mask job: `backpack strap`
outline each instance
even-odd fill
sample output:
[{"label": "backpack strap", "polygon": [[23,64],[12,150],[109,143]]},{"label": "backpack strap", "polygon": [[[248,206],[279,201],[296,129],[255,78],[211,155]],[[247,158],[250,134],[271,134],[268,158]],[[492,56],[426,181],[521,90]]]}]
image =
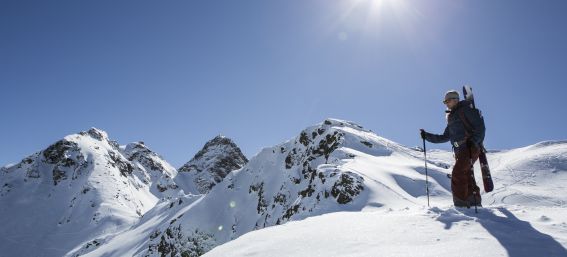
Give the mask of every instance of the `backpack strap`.
[{"label": "backpack strap", "polygon": [[468,142],[470,139],[474,130],[468,120],[464,114],[464,110],[463,109],[459,109],[458,112],[459,116],[465,127],[465,139],[462,141]]},{"label": "backpack strap", "polygon": [[464,114],[464,110],[460,109],[458,112],[459,115],[462,121],[466,128],[466,133],[469,134],[473,132],[474,130],[473,128]]}]

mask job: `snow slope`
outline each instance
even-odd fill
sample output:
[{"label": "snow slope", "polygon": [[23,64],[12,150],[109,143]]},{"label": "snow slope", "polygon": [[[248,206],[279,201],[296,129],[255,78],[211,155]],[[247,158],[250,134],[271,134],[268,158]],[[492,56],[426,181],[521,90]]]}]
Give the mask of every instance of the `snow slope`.
[{"label": "snow slope", "polygon": [[[473,210],[456,210],[450,207],[429,209],[423,207],[417,208],[392,209],[360,212],[337,212],[308,218],[302,221],[297,221],[252,232],[212,250],[204,255],[205,257],[238,256],[300,257],[337,256],[361,257],[372,256],[556,256],[567,256],[565,231],[567,230],[565,223],[567,215],[565,208],[552,210],[550,214],[543,210],[532,210],[530,214],[523,213],[523,209],[518,207],[502,207],[483,209],[476,215]],[[546,212],[545,220],[534,217]]]}]

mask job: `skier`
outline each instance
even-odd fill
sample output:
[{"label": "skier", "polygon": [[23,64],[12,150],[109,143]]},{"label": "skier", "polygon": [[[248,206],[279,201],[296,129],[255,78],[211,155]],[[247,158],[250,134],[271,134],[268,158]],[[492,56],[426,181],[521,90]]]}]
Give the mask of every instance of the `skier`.
[{"label": "skier", "polygon": [[456,161],[452,171],[451,184],[454,206],[461,207],[481,206],[480,188],[478,187],[474,178],[473,166],[479,157],[481,150],[485,134],[485,128],[482,116],[471,108],[471,103],[467,100],[460,101],[459,92],[452,90],[446,93],[443,103],[448,107],[446,111],[447,125],[443,134],[439,135],[426,132],[424,129],[420,129],[422,138],[432,143],[442,143],[451,141]]}]

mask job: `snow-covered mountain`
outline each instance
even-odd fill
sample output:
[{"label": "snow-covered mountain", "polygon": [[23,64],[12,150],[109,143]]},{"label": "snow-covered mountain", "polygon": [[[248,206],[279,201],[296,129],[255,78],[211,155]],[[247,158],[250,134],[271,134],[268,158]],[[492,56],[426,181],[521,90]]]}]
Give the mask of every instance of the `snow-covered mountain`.
[{"label": "snow-covered mountain", "polygon": [[0,256],[63,256],[79,247],[93,247],[102,243],[96,239],[110,233],[116,233],[128,228],[137,222],[141,216],[156,205],[160,198],[166,199],[177,193],[177,187],[173,181],[177,170],[141,143],[134,143],[121,148],[115,141],[110,140],[106,132],[93,128],[87,131],[67,136],[43,150],[25,158],[18,164],[0,169],[0,223],[2,227],[1,231]]},{"label": "snow-covered mountain", "polygon": [[[517,149],[502,151],[493,151],[488,155],[495,184],[494,192],[482,194],[484,207],[477,213],[472,209],[457,209],[444,199],[436,197],[431,200],[433,208],[427,208],[425,204],[394,208],[365,209],[360,212],[335,212],[260,230],[254,231],[216,248],[204,255],[208,257],[225,256],[250,256],[250,252],[258,256],[284,257],[291,256],[435,256],[567,256],[567,190],[567,141],[549,141]],[[428,153],[432,162],[441,167],[453,162],[451,152],[434,150]],[[409,181],[397,180],[402,187],[411,187]],[[376,160],[382,157],[369,157]],[[476,167],[477,177],[480,169]]]},{"label": "snow-covered mountain", "polygon": [[[397,208],[408,206],[422,206],[424,199],[424,175],[422,159],[416,158],[419,152],[385,139],[354,123],[335,119],[328,119],[321,123],[301,131],[297,137],[276,146],[265,148],[240,169],[230,173],[206,194],[197,199],[174,201],[162,211],[153,213],[158,217],[152,218],[147,215],[137,227],[116,237],[86,256],[195,256],[203,254],[218,245],[225,243],[251,231],[325,213],[341,211],[357,211],[382,207]],[[449,198],[449,183],[441,168],[433,167],[430,171],[431,177],[431,190],[434,198]],[[124,242],[126,238],[133,239],[130,244]]]},{"label": "snow-covered mountain", "polygon": [[[567,179],[567,142],[545,142],[524,148],[502,151],[491,151],[488,157],[492,168],[496,188],[492,193],[482,194],[484,207],[478,215],[472,210],[459,210],[451,207],[450,181],[446,176],[454,162],[449,151],[433,150],[428,152],[429,178],[432,208],[427,208],[423,152],[416,148],[409,148],[386,139],[352,122],[329,119],[300,131],[296,137],[277,145],[263,149],[248,161],[232,141],[220,136],[206,143],[202,150],[178,172],[141,143],[120,147],[108,140],[108,147],[113,148],[124,164],[109,165],[107,173],[121,176],[126,183],[116,183],[118,188],[138,180],[145,186],[133,193],[132,199],[152,199],[141,210],[142,218],[135,216],[118,229],[109,229],[85,239],[60,244],[50,241],[61,251],[48,253],[44,256],[199,256],[248,256],[253,253],[258,256],[389,256],[412,255],[414,249],[423,256],[486,256],[478,250],[482,247],[496,256],[533,256],[539,248],[547,256],[564,256],[567,239],[567,216],[565,186]],[[25,158],[19,165],[3,168],[0,182],[12,181],[0,191],[0,201],[11,194],[13,203],[36,198],[34,192],[22,198],[13,191],[24,186],[17,184],[15,174],[50,174],[58,178],[48,181],[53,188],[70,182],[69,171],[63,172],[68,179],[62,179],[55,166],[64,166],[68,161],[63,160],[37,171],[28,172]],[[2,252],[8,252],[17,244],[18,240],[1,243]],[[114,199],[104,199],[105,209],[121,205]],[[66,137],[92,139],[90,132]],[[32,162],[51,160],[39,152]],[[13,213],[3,212],[0,221],[14,223],[5,216]],[[75,155],[71,152],[62,155],[75,161]],[[63,240],[73,234],[62,234],[56,239]],[[3,237],[10,238],[9,232],[1,232]],[[111,213],[106,216],[109,221],[116,216]],[[42,234],[52,236],[60,233],[51,234],[47,230]],[[17,238],[28,240],[23,233]],[[62,197],[56,203],[70,200]],[[517,248],[530,255],[521,255]],[[103,191],[100,185],[94,192]],[[101,158],[106,155],[92,154]]]},{"label": "snow-covered mountain", "polygon": [[188,162],[178,169],[179,173],[175,180],[178,184],[182,186],[186,193],[201,194],[205,194],[209,192],[211,188],[223,180],[231,171],[239,169],[249,161],[241,151],[239,147],[229,138],[219,135],[206,143],[202,149]]}]

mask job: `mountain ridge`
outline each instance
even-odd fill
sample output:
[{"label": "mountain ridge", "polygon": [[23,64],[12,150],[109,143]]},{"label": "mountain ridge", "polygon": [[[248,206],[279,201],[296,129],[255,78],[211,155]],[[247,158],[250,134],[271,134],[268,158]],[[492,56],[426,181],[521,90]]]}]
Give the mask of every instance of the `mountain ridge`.
[{"label": "mountain ridge", "polygon": [[[45,233],[54,237],[30,249],[39,249],[64,238],[64,233],[77,233],[77,224],[96,224],[85,220],[75,221],[74,217],[92,217],[95,212],[74,213],[72,207],[66,207],[65,202],[86,210],[108,206],[116,208],[111,211],[99,211],[97,225],[106,224],[105,230],[87,231],[89,236],[59,245],[60,251],[46,252],[52,256],[199,256],[222,244],[236,239],[250,232],[291,222],[301,222],[306,218],[344,211],[359,212],[422,208],[425,203],[425,172],[423,168],[423,152],[391,141],[353,122],[329,118],[320,123],[307,127],[285,142],[264,148],[250,159],[246,158],[232,140],[219,135],[209,140],[195,156],[178,170],[171,166],[142,142],[135,142],[121,146],[109,139],[107,133],[96,128],[70,135],[46,148],[27,157],[17,164],[0,168],[0,202],[9,200],[8,209],[25,206],[12,204],[33,200],[35,195],[29,194],[24,197],[12,197],[23,190],[11,182],[18,180],[18,185],[47,177],[43,185],[49,188],[68,186],[86,174],[96,177],[88,187],[78,187],[72,195],[96,193],[98,198],[79,197],[75,199],[62,197],[60,193],[54,195],[62,199],[58,208],[72,210],[55,215],[60,227],[70,227]],[[518,176],[531,183],[545,183],[552,192],[560,193],[561,182],[567,168],[567,141],[546,141],[526,147],[490,153],[489,158],[497,184],[508,189],[488,195],[487,201],[504,204],[527,203],[529,199],[543,199],[540,205],[556,206],[565,199],[551,199],[544,192],[533,190],[521,197],[507,194],[508,191],[529,187],[517,181]],[[450,153],[442,150],[428,151],[431,200],[442,205],[450,205],[450,182],[446,177],[452,162]],[[226,157],[238,160],[220,172],[221,176],[206,183],[202,193],[195,185],[187,186],[195,177],[181,177],[199,171],[209,172]],[[524,175],[523,167],[542,170],[541,175],[535,178]],[[6,218],[10,211],[1,211],[0,220],[6,223],[14,221]],[[23,235],[0,235],[14,240],[25,239]],[[1,251],[9,251],[7,245],[0,245]],[[88,172],[80,169],[86,162]],[[12,230],[21,227],[11,224]],[[113,185],[101,189],[99,185]]]}]

